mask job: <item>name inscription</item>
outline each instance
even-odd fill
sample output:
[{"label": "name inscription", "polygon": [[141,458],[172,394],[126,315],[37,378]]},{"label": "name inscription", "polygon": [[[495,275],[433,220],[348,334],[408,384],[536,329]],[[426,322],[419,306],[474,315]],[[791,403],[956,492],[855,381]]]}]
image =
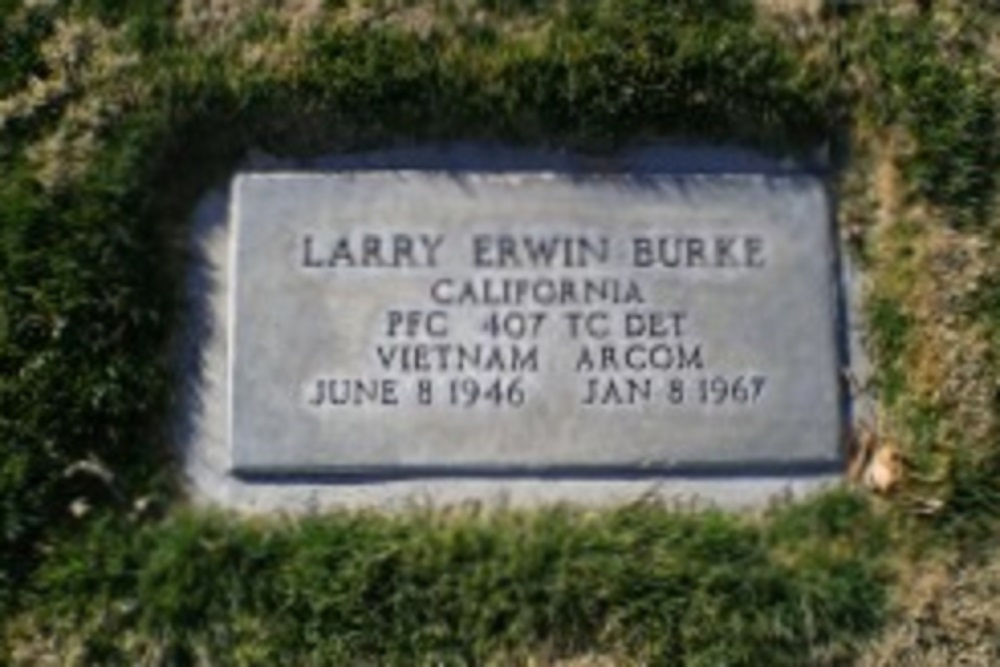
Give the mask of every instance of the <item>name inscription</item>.
[{"label": "name inscription", "polygon": [[[576,378],[578,401],[581,406],[633,405],[644,403],[754,406],[763,396],[767,374],[716,374],[686,310],[661,310],[644,295],[643,279],[579,278],[567,272],[612,267],[622,258],[626,268],[659,271],[695,269],[758,271],[766,266],[766,242],[761,236],[749,234],[635,237],[475,234],[458,254],[483,275],[468,280],[439,271],[439,252],[447,245],[447,235],[389,232],[381,234],[336,235],[327,239],[311,232],[301,236],[301,269],[337,271],[427,269],[425,302],[385,310],[373,339],[373,374],[364,376],[322,376],[315,379],[308,406],[413,405],[427,406],[521,408],[532,399],[524,378],[547,367],[542,339],[553,337],[576,349],[570,368]],[[477,335],[471,340],[457,339],[450,323],[458,308],[458,318],[473,318]],[[540,271],[540,277],[528,279],[497,274],[522,269]]]}]

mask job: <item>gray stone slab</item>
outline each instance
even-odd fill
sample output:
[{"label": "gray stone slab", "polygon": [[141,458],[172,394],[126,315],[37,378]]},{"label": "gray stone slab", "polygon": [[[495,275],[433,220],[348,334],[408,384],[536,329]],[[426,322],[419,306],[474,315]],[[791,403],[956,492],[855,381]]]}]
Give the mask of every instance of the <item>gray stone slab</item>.
[{"label": "gray stone slab", "polygon": [[840,462],[843,413],[839,381],[835,254],[826,194],[817,179],[795,175],[578,174],[379,171],[372,172],[243,174],[233,184],[229,270],[228,428],[225,435],[233,471],[246,475],[347,473],[391,477],[643,474],[663,472],[786,473],[834,467]]}]

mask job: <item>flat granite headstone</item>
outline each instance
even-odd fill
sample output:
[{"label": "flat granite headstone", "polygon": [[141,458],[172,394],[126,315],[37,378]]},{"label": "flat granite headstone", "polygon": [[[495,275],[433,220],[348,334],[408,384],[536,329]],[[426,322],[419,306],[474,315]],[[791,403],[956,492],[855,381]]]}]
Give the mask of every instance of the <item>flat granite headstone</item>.
[{"label": "flat granite headstone", "polygon": [[838,376],[836,257],[825,190],[816,178],[797,175],[589,175],[386,172],[243,174],[233,182],[230,278],[229,435],[232,468],[238,475],[310,474],[447,475],[561,471],[572,473],[831,469],[840,462],[843,413]]}]

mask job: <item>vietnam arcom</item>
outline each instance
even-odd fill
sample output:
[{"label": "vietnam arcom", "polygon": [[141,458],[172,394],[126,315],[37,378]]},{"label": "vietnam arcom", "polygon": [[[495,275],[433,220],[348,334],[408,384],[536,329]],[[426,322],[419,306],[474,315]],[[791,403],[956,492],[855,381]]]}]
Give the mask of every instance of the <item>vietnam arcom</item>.
[{"label": "vietnam arcom", "polygon": [[654,379],[649,373],[679,372],[693,370],[704,370],[705,364],[701,345],[682,343],[638,343],[621,346],[611,345],[581,346],[574,369],[578,373],[615,373],[620,375],[587,376],[582,404],[587,406],[622,405],[637,405],[654,401]]}]

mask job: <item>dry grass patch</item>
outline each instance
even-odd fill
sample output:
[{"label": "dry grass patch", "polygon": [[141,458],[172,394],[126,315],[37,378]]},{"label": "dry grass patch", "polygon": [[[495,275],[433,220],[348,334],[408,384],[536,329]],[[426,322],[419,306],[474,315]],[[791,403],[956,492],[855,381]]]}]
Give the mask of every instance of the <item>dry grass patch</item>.
[{"label": "dry grass patch", "polygon": [[756,0],[755,4],[760,12],[767,14],[797,19],[817,17],[824,7],[824,0]]},{"label": "dry grass patch", "polygon": [[[868,232],[869,277],[868,300],[894,304],[907,324],[902,330],[877,333],[885,339],[875,357],[889,348],[899,348],[899,359],[875,358],[884,373],[891,367],[900,374],[905,391],[884,404],[878,438],[888,442],[899,441],[905,458],[915,469],[913,491],[919,490],[921,509],[937,505],[933,497],[941,490],[954,464],[956,448],[966,448],[966,453],[991,450],[998,428],[994,399],[996,387],[989,332],[971,306],[985,282],[996,272],[996,254],[983,231],[953,228],[945,214],[916,198],[909,190],[900,167],[912,150],[912,139],[896,134],[877,143],[869,184],[874,210]],[[914,418],[935,414],[933,432],[913,428]]]},{"label": "dry grass patch", "polygon": [[104,134],[131,111],[140,107],[150,90],[142,78],[134,75],[139,63],[139,57],[129,49],[122,34],[92,19],[60,19],[55,22],[53,33],[40,48],[45,76],[29,78],[26,86],[0,101],[0,128],[13,123],[38,123],[46,128],[26,153],[35,170],[40,184],[50,188],[58,188],[73,182],[84,173]]},{"label": "dry grass patch", "polygon": [[181,0],[177,27],[192,38],[219,40],[231,36],[249,20],[267,16],[279,21],[294,31],[303,30],[313,26],[321,20],[327,12],[325,0]]},{"label": "dry grass patch", "polygon": [[992,667],[1000,663],[1000,558],[995,553],[989,562],[962,567],[948,562],[927,563],[922,570],[903,577],[906,585],[897,588],[899,616],[878,641],[868,649],[859,662],[859,667]]}]

